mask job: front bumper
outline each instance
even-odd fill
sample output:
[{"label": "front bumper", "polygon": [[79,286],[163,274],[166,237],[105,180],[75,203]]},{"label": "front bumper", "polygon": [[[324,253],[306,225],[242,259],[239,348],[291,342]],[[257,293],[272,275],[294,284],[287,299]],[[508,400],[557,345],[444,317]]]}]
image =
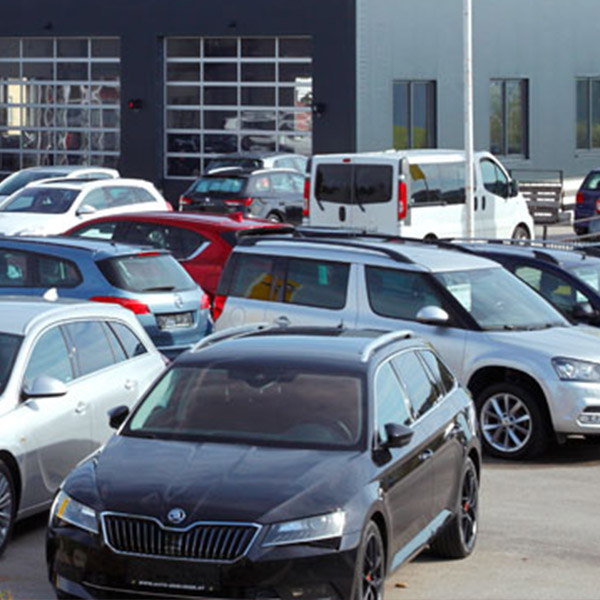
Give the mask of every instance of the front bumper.
[{"label": "front bumper", "polygon": [[50,581],[58,592],[78,598],[193,598],[303,600],[348,600],[351,596],[359,534],[342,538],[339,549],[313,545],[300,545],[264,548],[255,542],[247,555],[234,563],[219,563],[117,554],[107,547],[100,535],[93,535],[70,525],[49,526],[47,542],[47,562]]},{"label": "front bumper", "polygon": [[[552,393],[547,395],[554,429],[557,433],[569,435],[577,434],[582,435],[593,435],[600,434],[600,384],[596,383],[570,382],[561,381],[553,386]],[[588,415],[599,415],[596,423],[595,418]]]}]

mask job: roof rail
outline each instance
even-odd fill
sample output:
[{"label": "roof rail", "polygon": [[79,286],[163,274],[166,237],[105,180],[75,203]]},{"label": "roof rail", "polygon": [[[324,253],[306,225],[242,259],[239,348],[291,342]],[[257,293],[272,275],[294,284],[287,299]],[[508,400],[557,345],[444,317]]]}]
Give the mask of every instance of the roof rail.
[{"label": "roof rail", "polygon": [[[543,252],[543,250],[553,250],[572,251],[593,256],[600,256],[600,248],[592,244],[588,245],[587,244],[561,240],[534,240],[512,239],[463,238],[445,238],[442,242],[447,242],[465,244],[471,244],[475,246],[478,244],[485,245],[526,247],[531,249],[537,257],[552,262],[557,262],[555,258],[550,255]],[[460,247],[466,250],[471,249],[464,245]]]},{"label": "roof rail", "polygon": [[281,327],[278,325],[265,322],[261,322],[257,323],[248,324],[237,327],[232,327],[206,336],[191,348],[191,352],[196,352],[215,343],[229,339],[235,339],[261,331],[267,330]]},{"label": "roof rail", "polygon": [[242,237],[239,241],[239,245],[244,246],[252,246],[261,241],[272,241],[295,242],[328,245],[338,245],[377,252],[387,256],[398,262],[414,264],[414,261],[397,250],[381,246],[376,246],[372,244],[351,241],[334,236],[330,238],[325,237],[321,238],[313,239],[309,237],[300,237],[296,236],[294,231],[293,237],[274,236],[262,237]]},{"label": "roof rail", "polygon": [[399,330],[395,331],[389,332],[378,337],[368,344],[363,350],[361,357],[361,362],[366,362],[373,353],[378,349],[393,342],[413,337],[414,332],[410,330]]}]

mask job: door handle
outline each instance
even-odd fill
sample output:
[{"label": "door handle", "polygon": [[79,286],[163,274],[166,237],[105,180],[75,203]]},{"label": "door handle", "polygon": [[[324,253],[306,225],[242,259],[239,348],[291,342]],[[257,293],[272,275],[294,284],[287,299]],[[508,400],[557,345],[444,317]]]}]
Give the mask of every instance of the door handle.
[{"label": "door handle", "polygon": [[76,414],[82,414],[86,411],[87,405],[87,404],[83,402],[79,402],[76,406],[74,410]]},{"label": "door handle", "polygon": [[427,449],[419,454],[419,461],[424,462],[430,459],[433,455],[433,450],[429,449]]},{"label": "door handle", "polygon": [[281,315],[275,319],[275,324],[279,325],[281,327],[287,327],[289,326],[291,322],[289,318],[287,316]]}]

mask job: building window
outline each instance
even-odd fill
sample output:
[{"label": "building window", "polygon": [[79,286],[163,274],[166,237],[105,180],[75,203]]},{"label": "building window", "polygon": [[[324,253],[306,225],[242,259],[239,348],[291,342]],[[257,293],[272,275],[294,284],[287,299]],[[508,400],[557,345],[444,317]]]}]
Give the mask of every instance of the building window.
[{"label": "building window", "polygon": [[436,148],[436,85],[434,81],[401,81],[393,84],[393,147],[397,149],[418,148]]},{"label": "building window", "polygon": [[284,151],[310,155],[312,151],[312,41],[307,37],[259,38],[166,38],[165,43],[165,105],[164,173],[166,178],[192,178],[202,172],[205,162],[217,154],[241,151]]},{"label": "building window", "polygon": [[576,139],[577,149],[591,150],[594,149],[600,149],[600,77],[596,78],[581,78],[577,79],[576,86],[577,117],[576,126]]},{"label": "building window", "polygon": [[25,167],[41,165],[86,164],[116,167],[120,151],[120,43],[118,38],[0,38],[0,176]]},{"label": "building window", "polygon": [[511,79],[501,80],[491,80],[490,89],[490,150],[493,154],[505,156],[514,155],[528,157],[528,81],[524,79]]}]

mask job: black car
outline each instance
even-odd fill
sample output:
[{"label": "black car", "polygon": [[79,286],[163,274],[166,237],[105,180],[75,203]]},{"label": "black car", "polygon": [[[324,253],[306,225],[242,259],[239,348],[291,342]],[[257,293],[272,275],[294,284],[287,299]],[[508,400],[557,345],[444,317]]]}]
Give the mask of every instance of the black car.
[{"label": "black car", "polygon": [[574,216],[574,230],[577,235],[596,234],[600,232],[600,169],[594,169],[586,175],[577,192]]},{"label": "black car", "polygon": [[111,410],[111,424],[121,428],[105,447],[80,465],[66,478],[52,506],[47,542],[48,575],[59,597],[203,596],[207,598],[359,600],[383,598],[384,576],[429,543],[439,555],[461,558],[471,554],[477,537],[480,454],[473,403],[428,344],[406,332],[383,333],[334,329],[283,328],[260,325],[218,332],[175,361],[129,416],[126,406]]},{"label": "black car", "polygon": [[600,326],[600,248],[590,244],[573,244],[561,242],[492,240],[480,240],[460,243],[463,248],[498,262],[536,290],[573,322]]},{"label": "black car", "polygon": [[[249,170],[276,168],[294,169],[304,174],[308,160],[306,156],[290,152],[252,151],[240,151],[221,154],[210,159],[206,165],[205,173],[209,172],[217,168],[228,167],[237,167]],[[297,118],[294,113],[291,118]],[[285,128],[280,125],[281,130]]]},{"label": "black car", "polygon": [[301,223],[304,187],[304,176],[293,169],[270,169],[248,170],[236,167],[221,167],[201,176],[184,192],[179,201],[179,211],[219,213],[242,212],[245,216],[268,219],[275,222]]}]

